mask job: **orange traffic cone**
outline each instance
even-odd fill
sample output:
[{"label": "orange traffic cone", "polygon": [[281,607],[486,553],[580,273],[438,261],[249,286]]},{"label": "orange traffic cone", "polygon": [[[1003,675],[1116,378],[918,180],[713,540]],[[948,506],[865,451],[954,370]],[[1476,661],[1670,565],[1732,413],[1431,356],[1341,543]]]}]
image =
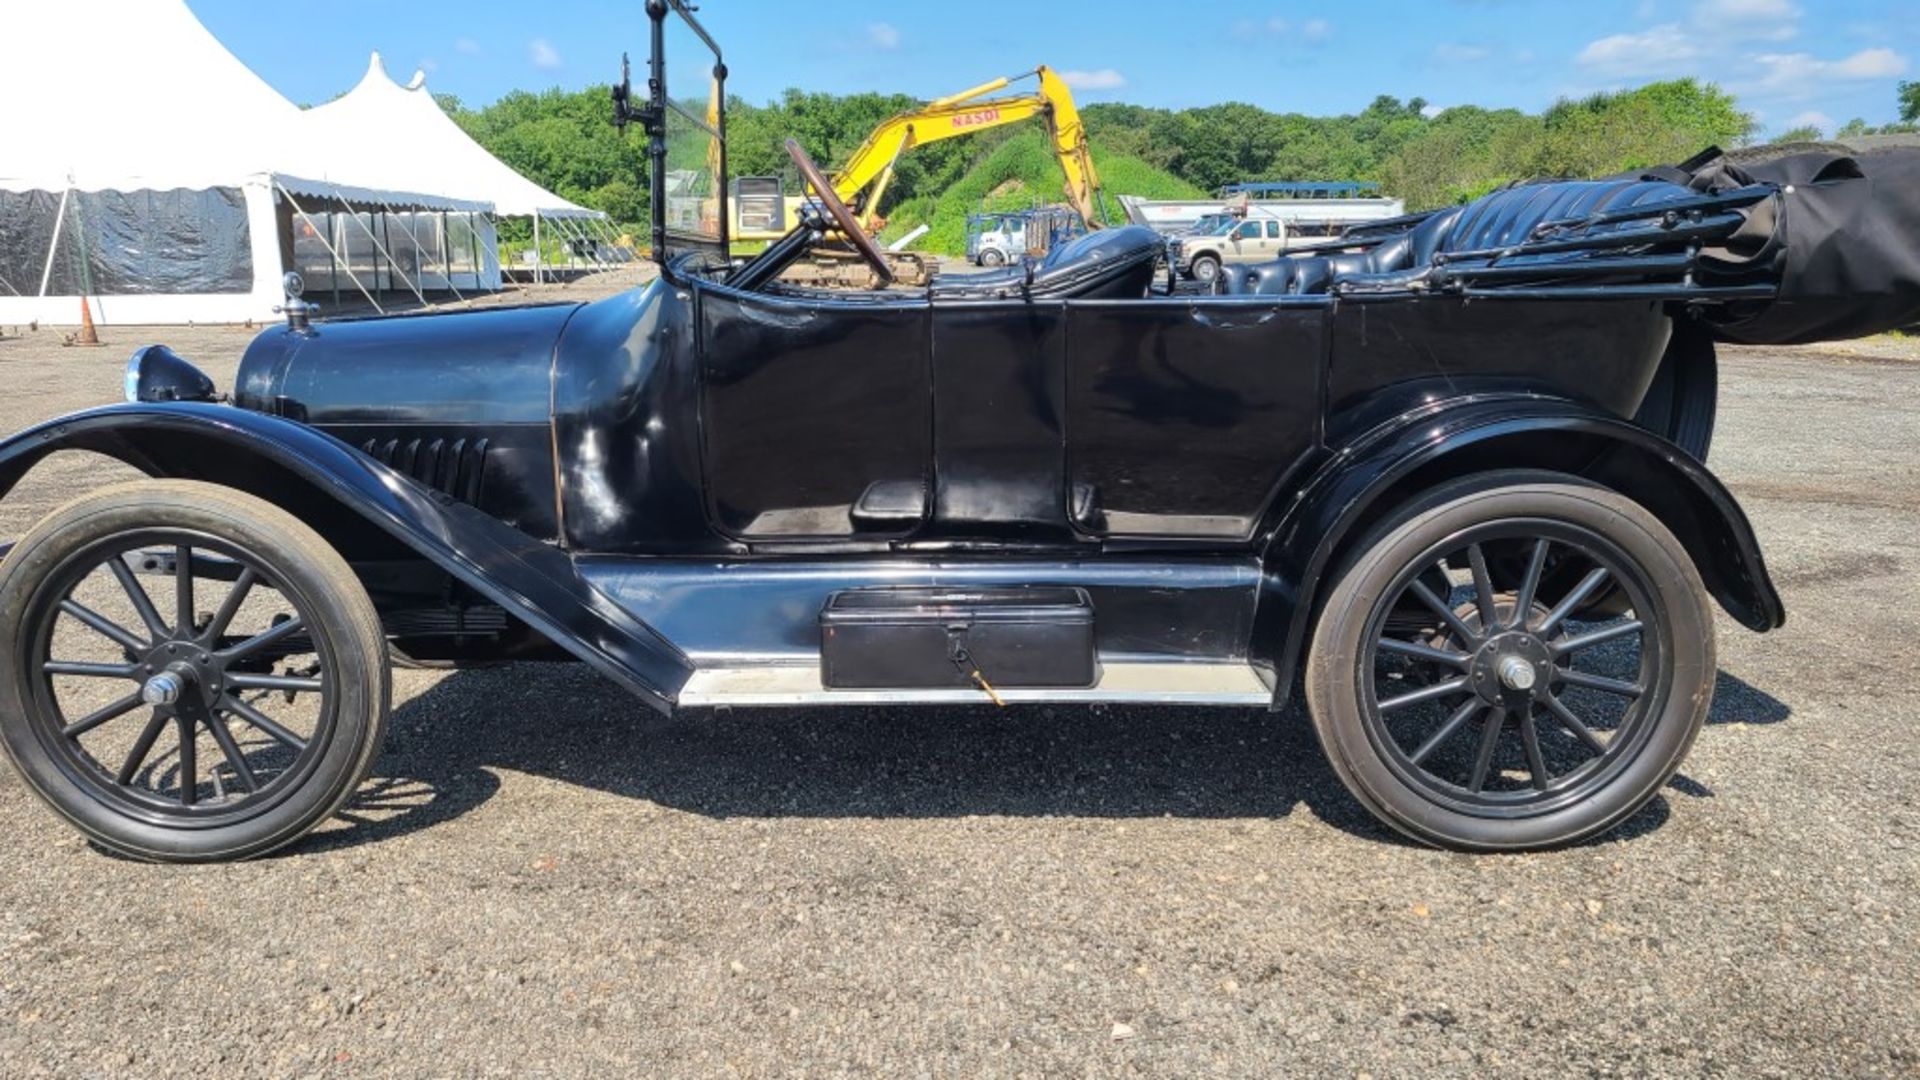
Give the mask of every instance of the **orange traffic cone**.
[{"label": "orange traffic cone", "polygon": [[88,299],[83,296],[82,301],[82,317],[79,331],[74,340],[75,344],[85,346],[97,346],[101,344],[97,334]]}]

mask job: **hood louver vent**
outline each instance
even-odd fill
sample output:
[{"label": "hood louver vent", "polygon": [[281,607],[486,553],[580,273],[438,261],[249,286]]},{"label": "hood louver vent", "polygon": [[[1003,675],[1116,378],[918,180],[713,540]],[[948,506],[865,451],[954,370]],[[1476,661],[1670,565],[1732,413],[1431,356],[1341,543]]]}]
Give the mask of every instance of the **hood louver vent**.
[{"label": "hood louver vent", "polygon": [[485,438],[415,438],[411,439],[371,439],[362,444],[361,449],[370,456],[419,482],[470,505],[478,503],[489,440]]}]

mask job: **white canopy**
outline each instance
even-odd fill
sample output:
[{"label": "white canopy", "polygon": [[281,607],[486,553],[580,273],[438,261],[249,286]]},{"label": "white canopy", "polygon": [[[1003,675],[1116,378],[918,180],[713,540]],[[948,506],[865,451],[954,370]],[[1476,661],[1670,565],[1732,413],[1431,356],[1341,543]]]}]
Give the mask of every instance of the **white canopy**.
[{"label": "white canopy", "polygon": [[15,191],[81,189],[86,191],[191,188],[237,184],[247,176],[271,171],[271,161],[260,149],[296,118],[299,110],[238,61],[197,21],[181,0],[70,0],[62,4],[21,4],[10,15],[9,37],[18,45],[0,67],[0,97],[7,115],[0,127],[0,189]]},{"label": "white canopy", "polygon": [[[363,132],[335,139],[226,50],[180,0],[66,0],[62,3],[15,4],[9,12],[8,39],[31,45],[12,50],[0,73],[0,240],[12,249],[0,279],[0,322],[72,322],[79,315],[79,293],[93,295],[95,319],[111,322],[216,322],[268,318],[278,297],[284,252],[275,188],[312,200],[347,200],[367,209],[490,212],[491,202],[431,183],[411,164],[434,151],[417,145],[399,156],[362,147]],[[103,257],[120,261],[118,280],[104,281],[86,265]],[[192,193],[225,190],[228,208],[191,202]]]},{"label": "white canopy", "polygon": [[449,197],[447,187],[397,183],[406,169],[355,151],[353,141],[319,142],[304,113],[238,60],[201,24],[182,0],[68,0],[60,4],[21,5],[9,37],[33,46],[14,50],[0,70],[0,101],[6,102],[6,122],[0,126],[0,191],[120,191],[237,186],[251,179],[273,178],[294,191],[425,209],[489,210],[487,199]]},{"label": "white canopy", "polygon": [[553,218],[603,218],[607,215],[572,203],[517,173],[468,136],[434,101],[421,72],[404,88],[390,77],[377,51],[360,83],[342,98],[306,111],[302,117],[302,141],[328,150],[329,156],[301,167],[302,175],[381,175],[396,186],[462,197],[491,204],[498,216],[535,216]]}]

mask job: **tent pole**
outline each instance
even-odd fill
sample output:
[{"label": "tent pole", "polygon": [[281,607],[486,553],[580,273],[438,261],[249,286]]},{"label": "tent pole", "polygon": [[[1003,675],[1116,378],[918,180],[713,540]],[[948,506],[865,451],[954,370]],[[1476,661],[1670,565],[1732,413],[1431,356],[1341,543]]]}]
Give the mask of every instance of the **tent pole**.
[{"label": "tent pole", "polygon": [[584,242],[586,253],[583,257],[587,264],[597,269],[603,266],[599,256],[598,245],[585,224],[579,219],[572,219],[569,224],[579,240]]},{"label": "tent pole", "polygon": [[581,257],[586,265],[598,267],[598,261],[594,242],[577,219],[570,219],[567,223],[576,240],[576,249],[583,241],[587,253]]},{"label": "tent pole", "polygon": [[575,240],[575,251],[583,241],[587,253],[580,257],[586,265],[597,267],[599,263],[592,238],[586,234],[584,228],[577,219],[569,219],[566,223]]},{"label": "tent pole", "polygon": [[[325,239],[321,240],[336,263],[344,268],[349,278],[379,314],[385,314],[384,310],[355,275],[350,266],[339,258],[333,244]],[[288,190],[276,178],[275,183],[294,209],[309,226],[315,228],[316,236],[320,235],[317,225]]]},{"label": "tent pole", "polygon": [[[389,268],[389,282],[395,276],[400,276],[404,279],[405,275],[401,273],[396,260],[391,253],[390,225],[392,214],[391,207],[384,206],[378,213],[378,222],[385,255]],[[422,304],[426,304],[423,293],[416,288],[415,291]]]},{"label": "tent pole", "polygon": [[478,290],[483,279],[483,257],[477,229],[474,225],[474,215],[471,211],[467,213],[469,232],[474,262],[476,289]]},{"label": "tent pole", "polygon": [[69,199],[72,193],[71,187],[63,190],[49,247],[37,295],[44,297],[47,293],[51,272],[57,252],[58,240],[64,223],[64,219]]},{"label": "tent pole", "polygon": [[[420,258],[421,248],[420,240],[411,223],[415,215],[409,214],[407,220],[403,221],[402,226],[403,230],[413,242],[413,247],[415,263],[415,279],[423,280]],[[443,267],[446,271],[447,288],[455,295],[457,299],[464,303],[464,298],[452,281],[451,271],[442,263]]]},{"label": "tent pole", "polygon": [[[439,263],[448,289],[462,304],[466,303],[464,295],[458,289],[454,281],[453,271],[446,257],[446,251],[444,229],[442,229],[438,246]],[[416,253],[419,249],[419,242],[416,235]],[[442,225],[444,222],[444,215],[442,215]]]},{"label": "tent pole", "polygon": [[[453,267],[447,266],[447,237],[443,232],[440,236],[440,273],[447,283],[447,292],[451,292],[454,298],[463,304],[467,304],[467,298],[461,295],[461,288],[453,283]],[[420,255],[420,234],[413,231],[412,221],[419,221],[419,215],[412,216],[407,227],[407,234],[413,237],[413,256],[415,267],[419,267]],[[419,269],[415,269],[415,273],[419,273]]]},{"label": "tent pole", "polygon": [[537,285],[541,283],[542,275],[542,265],[544,261],[544,251],[541,238],[541,216],[537,211],[533,216],[534,242],[534,249],[536,257],[534,268],[534,283]]},{"label": "tent pole", "polygon": [[[332,235],[337,223],[334,215],[328,214],[327,219],[328,231],[322,242],[329,252],[329,261],[330,279],[333,305],[337,309],[340,304],[340,294],[338,282],[339,272],[339,263],[331,243]],[[318,227],[310,223],[310,227],[319,235]]]},{"label": "tent pole", "polygon": [[[366,224],[360,222],[358,215],[354,214],[353,219],[367,235],[379,254],[386,259],[391,273],[400,277],[414,293],[423,306],[430,306],[413,282],[400,272],[389,251],[381,245],[380,240]],[[336,187],[336,195],[344,205],[346,201]]]},{"label": "tent pole", "polygon": [[556,217],[551,224],[551,228],[558,232],[565,256],[565,269],[569,271],[573,269],[573,259],[572,248],[564,219]]}]

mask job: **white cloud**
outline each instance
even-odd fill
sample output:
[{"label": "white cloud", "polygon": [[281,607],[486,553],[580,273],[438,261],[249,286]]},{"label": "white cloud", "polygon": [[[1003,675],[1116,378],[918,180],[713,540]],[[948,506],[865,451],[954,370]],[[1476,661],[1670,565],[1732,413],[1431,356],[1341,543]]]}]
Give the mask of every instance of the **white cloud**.
[{"label": "white cloud", "polygon": [[1090,71],[1068,70],[1060,72],[1059,76],[1066,85],[1073,89],[1089,91],[1110,90],[1118,89],[1126,85],[1126,80],[1120,72],[1111,68],[1104,68]]},{"label": "white cloud", "polygon": [[418,65],[418,69],[424,73],[436,73],[439,69],[439,64],[436,58],[429,57],[421,59]]},{"label": "white cloud", "polygon": [[1890,48],[1878,47],[1860,51],[1832,65],[1832,73],[1839,77],[1853,79],[1890,78],[1904,74],[1907,69],[1907,60]]},{"label": "white cloud", "polygon": [[1694,7],[1691,18],[1695,26],[1702,31],[1728,40],[1751,40],[1784,41],[1798,36],[1801,9],[1789,0],[1699,0]]},{"label": "white cloud", "polygon": [[1588,44],[1576,57],[1576,64],[1602,74],[1618,76],[1644,76],[1670,73],[1698,58],[1702,51],[1678,24],[1663,24],[1638,33],[1622,33],[1600,38]]},{"label": "white cloud", "polygon": [[454,45],[455,51],[463,55],[472,56],[482,55],[483,49],[479,42],[471,38],[463,38],[457,40]]},{"label": "white cloud", "polygon": [[557,69],[563,64],[560,55],[550,42],[543,38],[535,38],[528,43],[528,53],[530,61],[535,67],[543,69]]},{"label": "white cloud", "polygon": [[1430,103],[1421,108],[1421,115],[1426,118],[1431,119],[1437,117],[1446,110],[1445,107],[1435,104]]},{"label": "white cloud", "polygon": [[1806,127],[1812,127],[1825,132],[1833,127],[1833,121],[1825,114],[1817,110],[1808,110],[1795,116],[1787,122],[1787,129]]},{"label": "white cloud", "polygon": [[1324,18],[1313,18],[1297,24],[1284,17],[1274,16],[1263,20],[1249,19],[1237,20],[1232,27],[1232,33],[1237,37],[1248,39],[1271,38],[1295,40],[1309,44],[1320,44],[1334,36],[1334,25]]},{"label": "white cloud", "polygon": [[1442,64],[1455,65],[1465,65],[1483,62],[1492,56],[1493,50],[1486,45],[1469,43],[1442,43],[1434,48],[1432,54],[1434,60]]},{"label": "white cloud", "polygon": [[1838,60],[1824,60],[1807,53],[1763,54],[1751,58],[1761,74],[1752,85],[1777,97],[1802,98],[1811,96],[1823,89],[1825,83],[1835,80],[1867,80],[1896,77],[1907,70],[1907,59],[1890,48],[1877,47],[1863,50]]},{"label": "white cloud", "polygon": [[901,36],[899,30],[891,24],[884,22],[875,22],[866,28],[867,42],[874,47],[885,50],[891,50],[899,47]]}]

